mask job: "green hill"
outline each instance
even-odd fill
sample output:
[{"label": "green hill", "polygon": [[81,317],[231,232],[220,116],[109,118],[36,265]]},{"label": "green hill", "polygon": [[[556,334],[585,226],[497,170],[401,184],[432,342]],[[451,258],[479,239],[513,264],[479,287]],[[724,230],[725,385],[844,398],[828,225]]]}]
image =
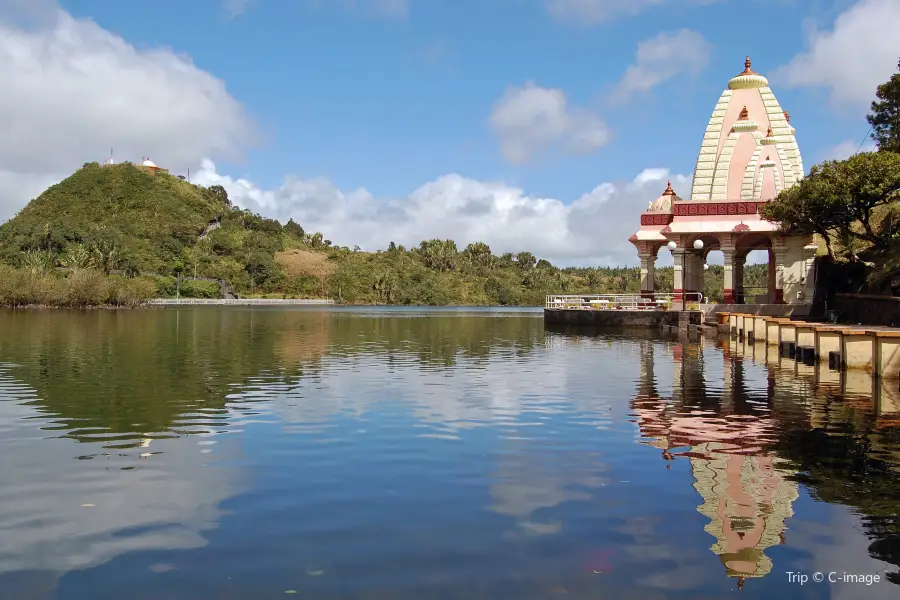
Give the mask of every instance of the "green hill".
[{"label": "green hill", "polygon": [[[153,173],[131,164],[103,166],[90,162],[67,179],[49,188],[0,229],[0,262],[7,265],[6,285],[0,284],[0,305],[35,303],[77,305],[104,303],[130,304],[148,296],[172,296],[219,297],[221,280],[242,296],[333,298],[340,302],[364,304],[495,305],[541,305],[546,294],[639,292],[639,271],[635,268],[558,268],[526,251],[495,256],[487,244],[476,242],[460,250],[452,240],[427,240],[411,250],[390,242],[387,250],[371,253],[334,246],[320,232],[308,233],[294,221],[283,224],[232,206],[223,187],[203,188],[163,172]],[[721,294],[721,269],[713,267],[706,275],[712,299]],[[672,269],[657,269],[658,290],[672,289]],[[750,279],[764,278],[765,268],[747,268]]]}]

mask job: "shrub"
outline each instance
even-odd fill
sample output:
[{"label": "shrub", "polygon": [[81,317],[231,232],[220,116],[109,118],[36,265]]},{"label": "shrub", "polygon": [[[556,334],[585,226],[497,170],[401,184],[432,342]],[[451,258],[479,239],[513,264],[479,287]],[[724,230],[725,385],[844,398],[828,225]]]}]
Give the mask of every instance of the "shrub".
[{"label": "shrub", "polygon": [[156,287],[154,281],[146,278],[130,278],[116,275],[108,276],[94,269],[84,269],[72,272],[66,278],[55,272],[43,276],[33,270],[17,269],[0,265],[0,306],[15,307],[34,305],[79,308],[108,305],[131,307],[140,305],[155,295]]}]

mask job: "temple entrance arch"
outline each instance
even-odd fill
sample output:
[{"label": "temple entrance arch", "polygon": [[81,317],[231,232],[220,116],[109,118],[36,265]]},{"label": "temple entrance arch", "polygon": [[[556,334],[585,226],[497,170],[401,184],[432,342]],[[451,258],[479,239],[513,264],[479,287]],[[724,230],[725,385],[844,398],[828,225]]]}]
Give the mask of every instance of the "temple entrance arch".
[{"label": "temple entrance arch", "polygon": [[[742,304],[766,304],[775,303],[775,288],[774,263],[772,255],[772,239],[770,235],[763,233],[746,233],[738,238],[734,255],[734,267],[735,303]],[[752,268],[753,262],[748,264],[748,260],[751,254],[757,255],[764,251],[765,263],[769,266],[764,273],[758,273],[759,269]]]}]

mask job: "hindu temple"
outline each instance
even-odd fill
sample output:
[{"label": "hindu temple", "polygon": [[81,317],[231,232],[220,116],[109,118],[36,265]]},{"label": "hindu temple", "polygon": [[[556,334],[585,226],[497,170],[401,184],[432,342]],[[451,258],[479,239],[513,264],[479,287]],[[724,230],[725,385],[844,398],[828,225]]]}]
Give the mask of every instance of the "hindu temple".
[{"label": "hindu temple", "polygon": [[[752,70],[751,61],[747,56],[744,70],[730,79],[716,104],[704,133],[694,171],[690,195],[684,199],[669,185],[640,217],[640,228],[629,240],[637,247],[641,265],[641,291],[647,296],[655,291],[654,268],[660,249],[665,248],[673,253],[675,299],[702,297],[704,265],[709,251],[721,250],[724,255],[724,301],[728,304],[805,304],[811,302],[814,285],[812,267],[817,248],[811,236],[789,236],[780,232],[778,224],[761,218],[760,207],[800,180],[804,174],[802,159],[789,114],[781,107],[764,76]],[[743,268],[749,253],[756,250],[768,251],[768,288],[764,294],[745,295],[743,285]]]}]

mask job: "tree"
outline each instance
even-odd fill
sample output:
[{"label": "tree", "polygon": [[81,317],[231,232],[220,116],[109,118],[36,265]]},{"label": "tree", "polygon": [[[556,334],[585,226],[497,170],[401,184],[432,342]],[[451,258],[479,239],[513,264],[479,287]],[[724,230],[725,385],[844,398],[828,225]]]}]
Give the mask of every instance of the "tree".
[{"label": "tree", "polygon": [[48,250],[33,250],[23,253],[22,260],[22,266],[33,274],[43,277],[52,272],[56,264],[56,255],[52,252]]},{"label": "tree", "polygon": [[900,63],[898,63],[898,71],[885,83],[878,86],[876,93],[877,100],[873,101],[871,105],[871,113],[866,117],[872,128],[872,137],[881,151],[900,152]]},{"label": "tree", "polygon": [[83,269],[93,268],[94,264],[93,256],[90,251],[82,244],[75,244],[70,247],[68,251],[61,261],[64,266],[71,270],[76,272]]},{"label": "tree", "polygon": [[226,191],[223,186],[219,185],[214,185],[210,187],[209,186],[208,190],[214,199],[223,204],[231,207],[231,202]]},{"label": "tree", "polygon": [[114,242],[107,239],[101,239],[90,246],[94,264],[99,268],[108,276],[112,270],[117,269],[121,262],[121,257],[118,245]]},{"label": "tree", "polygon": [[271,255],[264,252],[256,251],[250,253],[245,264],[245,269],[252,279],[254,285],[261,285],[271,278],[273,278],[277,271],[277,267]]},{"label": "tree", "polygon": [[516,256],[516,262],[519,267],[527,270],[532,268],[536,265],[537,261],[536,257],[530,252],[519,252]]},{"label": "tree", "polygon": [[780,227],[784,232],[795,235],[808,235],[817,234],[824,239],[829,257],[835,258],[829,234],[829,230],[834,220],[830,215],[831,207],[825,208],[829,198],[822,189],[822,180],[819,176],[821,166],[817,165],[811,168],[809,176],[801,180],[800,183],[784,190],[771,202],[764,205],[761,210],[762,216],[768,220],[779,223]]},{"label": "tree", "polygon": [[449,271],[455,268],[458,255],[457,247],[454,240],[447,240],[434,239],[430,240],[422,240],[417,251],[420,259],[425,266],[436,271]]},{"label": "tree", "polygon": [[493,258],[491,249],[489,245],[483,242],[472,242],[465,248],[464,252],[467,256],[473,265],[485,268],[491,268]]},{"label": "tree", "polygon": [[[882,209],[900,198],[900,154],[887,151],[873,153],[860,153],[842,161],[828,161],[812,168],[809,175],[797,185],[781,192],[774,200],[763,207],[762,213],[765,218],[779,222],[784,231],[795,234],[819,233],[828,245],[830,255],[833,251],[828,236],[834,231],[838,236],[866,243],[876,253],[890,247],[897,231],[892,211]],[[856,252],[851,250],[848,257],[857,261]]]},{"label": "tree", "polygon": [[290,220],[285,224],[283,228],[284,232],[294,236],[302,240],[305,236],[305,232],[303,228],[292,219],[288,219]]},{"label": "tree", "polygon": [[324,246],[324,239],[323,234],[319,232],[316,232],[312,234],[307,234],[307,238],[306,242],[310,247],[317,248]]}]

